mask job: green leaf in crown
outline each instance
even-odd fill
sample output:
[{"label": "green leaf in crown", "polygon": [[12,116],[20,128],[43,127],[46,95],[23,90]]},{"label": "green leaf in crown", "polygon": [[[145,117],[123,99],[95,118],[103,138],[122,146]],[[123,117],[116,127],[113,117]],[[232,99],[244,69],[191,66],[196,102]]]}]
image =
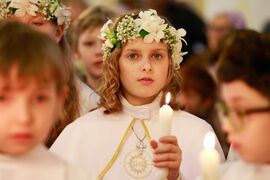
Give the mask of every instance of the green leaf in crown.
[{"label": "green leaf in crown", "polygon": [[50,5],[49,10],[51,13],[55,11],[59,5],[57,0],[55,1]]},{"label": "green leaf in crown", "polygon": [[143,29],[142,30],[141,29],[139,33],[140,35],[140,36],[144,38],[145,36],[149,34],[149,32],[148,32]]}]

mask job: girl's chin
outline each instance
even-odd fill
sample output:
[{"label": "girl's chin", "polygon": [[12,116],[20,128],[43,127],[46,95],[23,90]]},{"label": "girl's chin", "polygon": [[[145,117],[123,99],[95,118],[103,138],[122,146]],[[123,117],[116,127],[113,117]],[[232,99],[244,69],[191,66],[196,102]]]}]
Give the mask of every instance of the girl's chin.
[{"label": "girl's chin", "polygon": [[264,165],[262,164],[266,165],[266,164],[270,165],[270,156],[269,158],[265,157],[258,157],[257,158],[256,153],[252,153],[248,154],[240,153],[239,155],[241,159],[250,164],[256,164],[261,165],[259,164]]}]

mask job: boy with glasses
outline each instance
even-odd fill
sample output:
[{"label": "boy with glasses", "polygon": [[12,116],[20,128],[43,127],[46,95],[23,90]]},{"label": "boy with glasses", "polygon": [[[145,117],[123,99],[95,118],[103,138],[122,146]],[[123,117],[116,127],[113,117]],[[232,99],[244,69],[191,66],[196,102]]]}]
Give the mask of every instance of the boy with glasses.
[{"label": "boy with glasses", "polygon": [[230,163],[226,163],[222,169],[221,175],[221,179],[228,180],[241,178],[241,180],[264,180],[269,179],[270,175],[270,102],[270,70],[269,41],[263,35],[251,30],[240,30],[235,32],[226,40],[224,49],[220,58],[220,62],[218,70],[218,78],[221,85],[221,94],[226,106],[227,117],[223,124],[223,128],[228,134],[228,139],[234,150],[239,156],[241,160]]}]

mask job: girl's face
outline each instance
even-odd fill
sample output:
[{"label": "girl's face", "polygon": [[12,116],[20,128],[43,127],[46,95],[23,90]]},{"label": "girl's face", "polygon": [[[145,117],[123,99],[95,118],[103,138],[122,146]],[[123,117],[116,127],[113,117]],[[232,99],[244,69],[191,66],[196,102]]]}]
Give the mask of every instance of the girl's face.
[{"label": "girl's face", "polygon": [[208,26],[207,33],[207,38],[208,44],[211,50],[213,50],[217,48],[221,40],[222,41],[230,31],[232,28],[232,24],[229,18],[224,15],[220,15],[218,16],[217,16],[212,20]]},{"label": "girl's face", "polygon": [[[224,123],[224,130],[228,132],[228,139],[234,148],[245,161],[253,163],[270,163],[270,130],[270,122],[269,99],[264,96],[241,80],[237,80],[227,83],[223,83],[221,87],[222,92],[222,96],[228,108],[229,113],[229,117],[231,121],[227,121],[227,123]],[[267,111],[257,111],[254,109],[268,109]]]},{"label": "girl's face", "polygon": [[103,54],[101,49],[102,45],[102,43],[98,36],[100,32],[101,27],[95,27],[97,28],[87,30],[82,33],[79,37],[78,42],[77,51],[76,53],[79,59],[83,61],[83,63],[86,68],[88,76],[93,77],[91,78],[97,79],[101,77],[102,75]]},{"label": "girl's face", "polygon": [[57,26],[52,23],[51,22],[44,19],[44,16],[37,14],[36,16],[32,16],[28,14],[24,15],[26,16],[20,17],[14,16],[14,15],[9,18],[13,20],[14,20],[30,25],[37,30],[46,34],[55,39],[57,43],[59,43],[63,35],[64,31],[63,27]]},{"label": "girl's face", "polygon": [[142,38],[137,38],[132,41],[127,43],[123,48],[119,60],[120,78],[122,89],[123,94],[130,103],[134,105],[140,105],[149,103],[153,101],[156,96],[162,89],[167,83],[168,78],[168,73],[170,57],[169,56],[167,45],[163,43],[159,42],[160,43],[154,42],[149,44],[145,43]]},{"label": "girl's face", "polygon": [[45,140],[50,130],[52,125],[59,116],[64,98],[63,93],[57,92],[55,83],[53,81],[41,83],[37,79],[31,78],[24,78],[19,75],[16,66],[11,68],[8,78],[6,76],[0,75],[0,140],[0,153],[10,155],[20,155],[29,152],[36,146]]}]

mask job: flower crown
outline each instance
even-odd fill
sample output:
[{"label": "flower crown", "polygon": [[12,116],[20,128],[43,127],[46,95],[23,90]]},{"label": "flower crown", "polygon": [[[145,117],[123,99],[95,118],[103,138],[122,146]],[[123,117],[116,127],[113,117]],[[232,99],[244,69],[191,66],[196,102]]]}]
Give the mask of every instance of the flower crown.
[{"label": "flower crown", "polygon": [[61,4],[60,4],[58,0],[0,0],[0,16],[2,19],[6,18],[10,15],[14,14],[17,17],[22,17],[26,15],[27,14],[34,16],[38,13],[40,13],[45,16],[45,20],[50,21],[56,20],[58,25],[65,25],[65,29],[69,26],[71,19],[70,20],[71,13],[69,8]]},{"label": "flower crown", "polygon": [[188,52],[181,52],[182,46],[182,41],[187,42],[182,38],[186,35],[186,31],[182,28],[177,30],[173,27],[167,24],[164,19],[160,18],[155,10],[150,9],[146,11],[141,11],[136,19],[133,18],[134,14],[129,15],[125,15],[119,22],[114,30],[108,26],[114,23],[110,20],[107,21],[101,29],[100,36],[98,37],[104,41],[102,48],[104,55],[103,60],[106,60],[114,50],[116,48],[121,48],[121,45],[124,43],[134,39],[137,37],[142,37],[145,43],[152,43],[155,39],[156,43],[161,41],[167,44],[172,56],[174,67],[176,69],[180,68],[180,64],[184,58],[182,56]]}]

